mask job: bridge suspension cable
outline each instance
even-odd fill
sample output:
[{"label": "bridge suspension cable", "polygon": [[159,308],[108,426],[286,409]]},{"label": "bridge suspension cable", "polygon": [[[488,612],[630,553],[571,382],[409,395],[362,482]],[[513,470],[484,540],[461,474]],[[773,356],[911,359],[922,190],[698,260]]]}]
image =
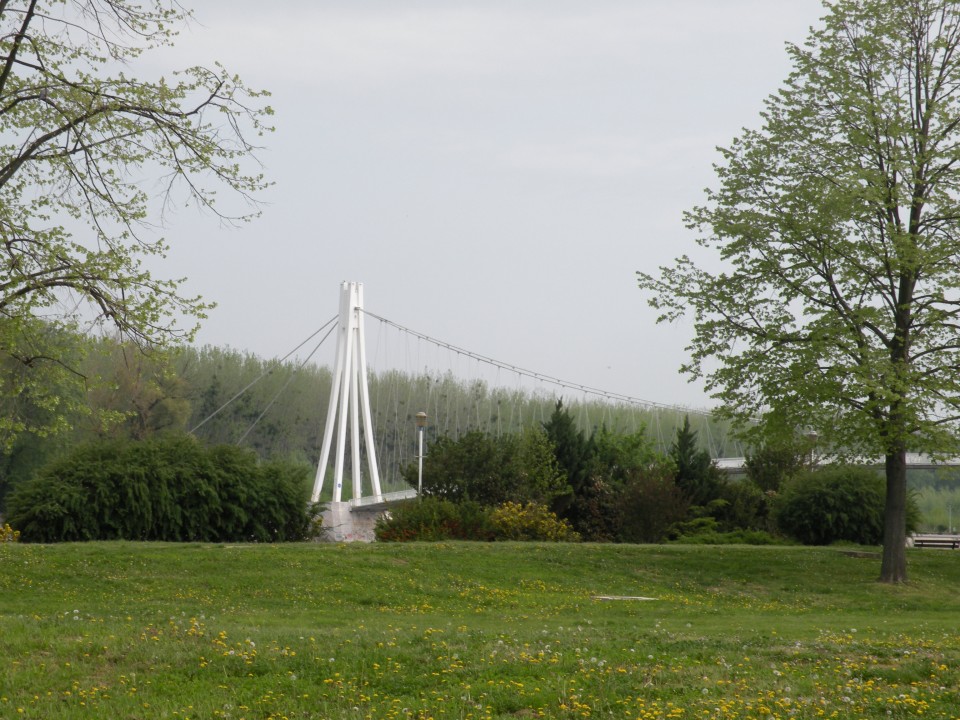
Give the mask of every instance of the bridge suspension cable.
[{"label": "bridge suspension cable", "polygon": [[647,400],[624,394],[569,381],[527,369],[480,354],[434,338],[390,320],[363,308],[364,314],[409,335],[501,370],[505,370],[534,380],[605,399],[646,408],[667,410],[704,416],[711,416],[711,410],[704,408],[693,408]]}]

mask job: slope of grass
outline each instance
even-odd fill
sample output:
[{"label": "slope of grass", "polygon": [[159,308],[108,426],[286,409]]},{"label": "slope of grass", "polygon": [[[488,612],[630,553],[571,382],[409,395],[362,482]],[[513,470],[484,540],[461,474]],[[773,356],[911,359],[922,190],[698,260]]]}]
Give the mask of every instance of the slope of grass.
[{"label": "slope of grass", "polygon": [[[880,559],[830,548],[477,544],[223,546],[104,543],[49,546],[0,544],[0,717],[7,718],[459,718],[553,717],[562,718],[954,718],[960,716],[960,637],[957,633],[960,557],[948,551],[911,551],[912,583],[896,588],[875,583]],[[653,598],[601,600],[597,596]]]}]

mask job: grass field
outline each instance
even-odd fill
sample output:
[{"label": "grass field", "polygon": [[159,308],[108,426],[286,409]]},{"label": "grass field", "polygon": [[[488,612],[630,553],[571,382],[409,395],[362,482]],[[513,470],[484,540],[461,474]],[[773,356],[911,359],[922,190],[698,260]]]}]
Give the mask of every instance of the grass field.
[{"label": "grass field", "polygon": [[[960,718],[960,552],[910,551],[911,584],[895,588],[878,584],[879,558],[832,548],[480,544],[222,546],[115,543],[49,545],[0,544],[0,718],[208,719],[351,718],[732,718]],[[654,598],[600,600],[600,595]]]}]

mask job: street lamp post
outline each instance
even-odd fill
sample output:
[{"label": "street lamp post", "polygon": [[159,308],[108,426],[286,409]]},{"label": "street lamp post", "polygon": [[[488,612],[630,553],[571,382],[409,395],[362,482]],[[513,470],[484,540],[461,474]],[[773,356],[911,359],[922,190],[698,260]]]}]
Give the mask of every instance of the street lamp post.
[{"label": "street lamp post", "polygon": [[423,451],[424,431],[427,424],[428,417],[426,413],[421,411],[416,414],[415,419],[418,437],[418,498],[422,492],[423,462],[424,455]]}]

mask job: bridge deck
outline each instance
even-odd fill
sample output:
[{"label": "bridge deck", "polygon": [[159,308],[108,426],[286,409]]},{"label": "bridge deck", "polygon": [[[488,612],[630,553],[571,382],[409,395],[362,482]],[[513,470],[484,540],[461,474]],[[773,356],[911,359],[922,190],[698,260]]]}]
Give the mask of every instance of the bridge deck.
[{"label": "bridge deck", "polygon": [[362,497],[355,500],[348,501],[351,511],[362,511],[367,512],[385,509],[390,503],[414,498],[418,496],[416,490],[411,488],[406,490],[384,493],[380,497],[372,496]]},{"label": "bridge deck", "polygon": [[[934,469],[946,467],[960,467],[960,457],[944,458],[937,460],[926,454],[918,453],[907,453],[907,469]],[[745,469],[745,457],[728,457],[715,459],[718,468],[724,471],[734,473]],[[882,466],[885,462],[883,458],[856,458],[856,464]]]}]

